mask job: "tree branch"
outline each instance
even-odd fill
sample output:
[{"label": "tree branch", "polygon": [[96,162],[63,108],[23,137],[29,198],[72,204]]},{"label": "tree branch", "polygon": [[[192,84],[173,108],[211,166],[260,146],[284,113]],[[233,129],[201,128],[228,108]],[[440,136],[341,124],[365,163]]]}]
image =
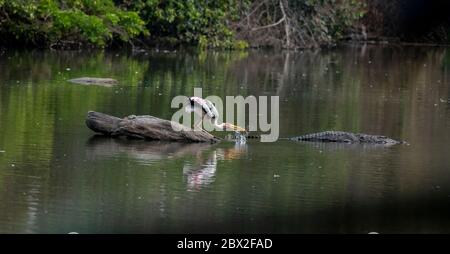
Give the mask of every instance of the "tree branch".
[{"label": "tree branch", "polygon": [[283,0],[280,0],[279,2],[281,11],[283,15],[283,18],[285,22],[285,26],[286,40],[286,48],[290,48],[290,31],[289,22],[287,18],[286,13],[284,9],[283,2]]},{"label": "tree branch", "polygon": [[282,23],[285,19],[285,17],[282,17],[280,20],[275,23],[260,27],[254,28],[252,28],[252,31],[256,31],[258,30],[265,29],[276,26]]}]

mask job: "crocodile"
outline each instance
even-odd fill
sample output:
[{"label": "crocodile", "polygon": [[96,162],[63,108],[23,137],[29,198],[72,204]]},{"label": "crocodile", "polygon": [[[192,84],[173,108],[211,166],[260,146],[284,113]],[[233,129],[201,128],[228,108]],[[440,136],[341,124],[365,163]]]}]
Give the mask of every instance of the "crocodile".
[{"label": "crocodile", "polygon": [[[340,131],[325,131],[323,132],[315,133],[298,136],[286,138],[279,138],[284,139],[296,141],[319,142],[351,143],[374,144],[390,145],[401,144],[407,144],[407,142],[395,140],[385,136],[377,135],[372,135],[360,133],[355,133]],[[246,136],[248,139],[259,138],[258,136]]]},{"label": "crocodile", "polygon": [[322,132],[293,137],[288,139],[299,141],[322,142],[327,142],[350,143],[359,143],[382,144],[401,144],[406,142],[400,141],[392,139],[388,137],[379,135],[371,135],[360,133],[354,133],[339,131],[326,131]]}]

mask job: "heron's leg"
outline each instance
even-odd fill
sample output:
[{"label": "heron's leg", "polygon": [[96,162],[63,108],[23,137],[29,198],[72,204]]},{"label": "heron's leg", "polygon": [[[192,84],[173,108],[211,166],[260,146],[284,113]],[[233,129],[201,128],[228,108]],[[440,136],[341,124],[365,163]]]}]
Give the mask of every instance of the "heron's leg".
[{"label": "heron's leg", "polygon": [[202,130],[201,123],[202,125],[202,119],[201,119],[195,123],[194,126],[194,130]]}]

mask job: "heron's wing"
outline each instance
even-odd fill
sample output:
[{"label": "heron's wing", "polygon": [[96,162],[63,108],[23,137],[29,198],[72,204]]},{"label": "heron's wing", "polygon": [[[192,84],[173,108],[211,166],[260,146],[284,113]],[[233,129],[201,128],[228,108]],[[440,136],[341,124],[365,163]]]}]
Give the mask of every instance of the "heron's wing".
[{"label": "heron's wing", "polygon": [[194,103],[196,105],[201,106],[206,115],[211,118],[218,118],[219,116],[218,110],[216,108],[212,102],[208,100],[200,98],[201,97],[189,97],[190,101]]},{"label": "heron's wing", "polygon": [[[197,108],[201,108],[203,111],[204,105],[205,103],[203,99],[199,97],[191,97],[189,98],[190,104],[190,111],[193,112],[197,113],[197,111],[195,110],[196,106]],[[203,114],[200,112],[198,112],[201,116]]]},{"label": "heron's wing", "polygon": [[189,99],[191,102],[192,104],[192,102],[199,105],[203,105],[205,103],[204,100],[204,99],[197,97],[190,97]]},{"label": "heron's wing", "polygon": [[205,104],[203,106],[208,116],[212,118],[218,118],[219,116],[218,110],[216,108],[212,102],[208,100],[204,100],[205,102]]}]

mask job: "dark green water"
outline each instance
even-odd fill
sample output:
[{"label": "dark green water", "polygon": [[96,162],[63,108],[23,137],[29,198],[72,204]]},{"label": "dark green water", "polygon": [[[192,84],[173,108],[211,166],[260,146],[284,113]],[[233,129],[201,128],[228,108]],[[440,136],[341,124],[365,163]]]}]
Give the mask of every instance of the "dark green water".
[{"label": "dark green water", "polygon": [[[450,232],[450,48],[414,47],[349,46],[321,52],[273,53],[269,52],[179,53],[156,53],[133,55],[120,53],[76,52],[34,52],[0,51],[0,233],[66,233],[74,231],[81,233],[207,233],[211,232],[338,233]],[[256,95],[280,95],[280,136],[289,136],[332,129],[385,135],[409,141],[409,146],[402,145],[386,148],[369,146],[298,143],[285,141],[264,144],[254,140],[240,146],[227,141],[216,145],[198,144],[185,145],[155,142],[114,140],[96,137],[84,124],[86,113],[93,110],[119,116],[149,114],[169,119],[176,110],[169,107],[172,97],[179,95],[192,95],[194,87],[202,87],[205,95]],[[68,83],[67,79],[84,76],[111,77],[121,81],[116,87],[87,86]]]}]

